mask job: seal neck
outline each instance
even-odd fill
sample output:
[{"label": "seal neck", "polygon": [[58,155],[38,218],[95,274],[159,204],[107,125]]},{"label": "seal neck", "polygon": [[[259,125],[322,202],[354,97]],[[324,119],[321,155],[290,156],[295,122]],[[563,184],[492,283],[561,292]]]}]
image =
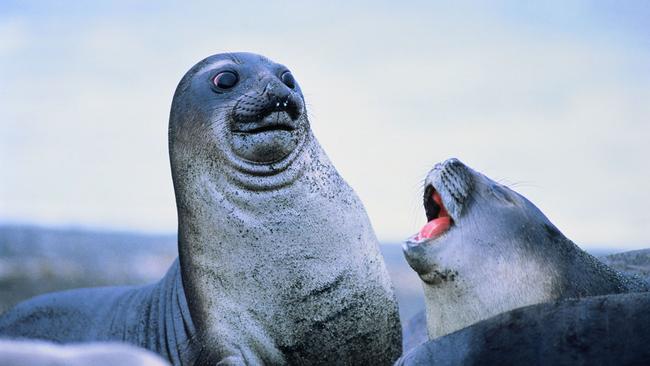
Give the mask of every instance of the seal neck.
[{"label": "seal neck", "polygon": [[276,162],[262,164],[246,161],[237,158],[231,153],[227,154],[222,172],[223,176],[228,180],[230,184],[236,187],[253,192],[269,191],[281,189],[299,180],[304,173],[306,168],[323,152],[310,131],[306,131],[302,137],[296,149],[285,158]]},{"label": "seal neck", "polygon": [[[214,163],[195,163],[181,156],[172,161],[172,168],[178,211],[180,239],[186,241],[179,246],[196,246],[211,247],[226,257],[243,249],[236,241],[251,241],[247,248],[256,246],[281,231],[292,230],[287,237],[295,236],[298,231],[320,230],[314,226],[317,222],[325,226],[341,215],[341,207],[354,206],[353,216],[362,211],[365,226],[369,226],[364,210],[354,193],[338,174],[317,142],[310,133],[306,140],[305,147],[292,158],[292,163],[275,174],[248,174],[229,165],[218,166]],[[240,231],[258,227],[258,235],[249,235]]]},{"label": "seal neck", "polygon": [[[193,321],[200,337],[207,344],[216,344],[224,338],[224,323],[239,327],[254,327],[261,338],[280,339],[288,345],[300,344],[314,331],[313,322],[344,328],[348,323],[359,319],[346,313],[350,308],[360,312],[383,308],[390,294],[390,284],[378,252],[377,241],[364,209],[356,195],[338,174],[316,141],[312,140],[293,164],[302,164],[301,172],[287,184],[264,190],[255,190],[226,175],[231,170],[216,168],[209,170],[189,166],[183,174],[175,173],[179,218],[179,252],[183,283]],[[340,309],[322,304],[347,304]],[[342,349],[350,339],[340,340]],[[333,334],[350,334],[336,330]]]},{"label": "seal neck", "polygon": [[[312,264],[294,270],[299,271],[304,269],[316,273],[320,271],[332,272],[331,263],[349,260],[340,253],[348,253],[352,250],[362,250],[361,243],[376,243],[376,239],[362,205],[353,191],[340,177],[318,145],[313,140],[294,164],[301,165],[300,169],[291,167],[280,174],[292,174],[295,178],[276,185],[271,189],[255,190],[253,184],[241,185],[241,180],[223,175],[229,170],[209,171],[191,167],[182,174],[177,174],[175,178],[179,223],[179,250],[183,271],[205,271],[208,266],[222,284],[228,288],[228,281],[233,281],[233,292],[236,282],[257,281],[267,281],[268,271],[277,272],[278,267],[287,267],[286,262],[299,257]],[[256,184],[260,184],[269,177],[260,177]]]}]

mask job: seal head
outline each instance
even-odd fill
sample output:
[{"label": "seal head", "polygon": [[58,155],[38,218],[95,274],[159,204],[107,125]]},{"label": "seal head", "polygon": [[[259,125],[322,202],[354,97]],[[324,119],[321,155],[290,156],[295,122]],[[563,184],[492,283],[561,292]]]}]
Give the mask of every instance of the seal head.
[{"label": "seal head", "polygon": [[435,338],[499,313],[523,306],[568,297],[581,297],[624,292],[646,288],[643,284],[619,274],[583,251],[561,233],[537,207],[520,194],[471,169],[457,159],[450,159],[436,165],[428,174],[425,181],[424,206],[428,222],[422,229],[403,244],[403,250],[408,263],[418,274],[423,282],[426,301],[427,328],[430,338]]},{"label": "seal head", "polygon": [[[194,156],[199,153],[205,158],[229,170],[226,175],[252,189],[269,188],[288,183],[296,179],[302,168],[300,162],[293,164],[305,145],[311,137],[303,96],[300,87],[289,69],[262,56],[248,53],[230,53],[211,56],[202,61],[190,70],[181,81],[176,93],[170,119],[170,147],[172,162],[176,167],[175,158]],[[273,176],[273,178],[260,181],[256,178]]]}]

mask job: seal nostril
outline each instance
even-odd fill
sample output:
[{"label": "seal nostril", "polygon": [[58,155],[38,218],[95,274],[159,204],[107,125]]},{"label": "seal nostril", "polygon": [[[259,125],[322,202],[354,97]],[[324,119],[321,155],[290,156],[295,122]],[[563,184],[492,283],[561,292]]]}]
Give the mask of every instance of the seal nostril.
[{"label": "seal nostril", "polygon": [[298,103],[294,100],[292,96],[288,96],[284,97],[277,97],[273,100],[275,101],[273,111],[280,111],[288,113],[292,120],[296,120],[300,116],[300,112]]},{"label": "seal nostril", "polygon": [[292,89],[296,88],[295,87],[295,80],[293,76],[290,71],[285,71],[281,76],[281,81],[288,87]]}]

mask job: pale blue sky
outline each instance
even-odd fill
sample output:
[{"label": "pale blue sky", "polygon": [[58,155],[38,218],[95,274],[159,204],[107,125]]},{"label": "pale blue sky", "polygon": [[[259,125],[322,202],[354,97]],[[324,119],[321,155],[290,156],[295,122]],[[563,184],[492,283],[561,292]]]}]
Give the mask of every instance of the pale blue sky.
[{"label": "pale blue sky", "polygon": [[453,155],[495,179],[511,184],[538,205],[566,235],[583,246],[618,246],[628,248],[650,246],[650,170],[650,2],[628,1],[472,2],[340,2],[201,1],[197,2],[123,1],[2,1],[0,9],[0,220],[152,231],[175,231],[176,217],[166,146],[167,119],[173,90],[183,73],[199,59],[216,52],[244,50],[262,53],[290,67],[305,92],[314,132],[344,177],[364,200],[380,240],[398,241],[418,230],[425,220],[421,204],[421,180],[434,163]]}]

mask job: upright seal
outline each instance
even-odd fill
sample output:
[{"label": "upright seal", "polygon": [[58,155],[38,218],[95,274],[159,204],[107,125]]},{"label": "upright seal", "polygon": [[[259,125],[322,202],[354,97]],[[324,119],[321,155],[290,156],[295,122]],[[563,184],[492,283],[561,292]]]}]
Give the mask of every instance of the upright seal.
[{"label": "upright seal", "polygon": [[542,212],[523,196],[471,169],[455,158],[436,165],[425,180],[424,205],[428,222],[420,231],[403,245],[404,254],[409,264],[419,275],[423,282],[426,302],[426,319],[429,337],[433,339],[460,329],[479,321],[516,308],[563,298],[577,298],[599,295],[648,290],[647,284],[639,279],[628,277],[613,270],[582,250],[562,234],[545,216]]},{"label": "upright seal", "polygon": [[151,349],[177,364],[332,364],[390,364],[401,354],[401,333],[396,303],[375,235],[360,200],[336,171],[312,134],[300,88],[288,68],[256,54],[238,53],[209,56],[189,70],[179,84],[172,104],[169,127],[169,149],[178,213],[179,258],[162,281],[150,287],[87,289],[42,296],[21,304],[0,318],[0,334],[48,339],[64,342],[119,339]]}]

